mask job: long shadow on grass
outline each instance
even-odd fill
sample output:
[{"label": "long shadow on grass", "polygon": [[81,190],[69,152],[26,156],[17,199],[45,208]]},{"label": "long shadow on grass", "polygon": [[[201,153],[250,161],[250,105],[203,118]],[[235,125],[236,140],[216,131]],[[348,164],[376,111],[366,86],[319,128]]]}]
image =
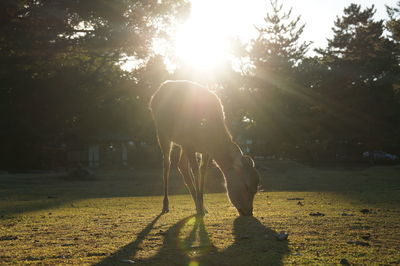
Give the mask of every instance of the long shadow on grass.
[{"label": "long shadow on grass", "polygon": [[94,265],[115,265],[122,264],[122,262],[125,266],[126,264],[127,263],[122,260],[126,260],[130,258],[133,258],[139,249],[139,246],[145,238],[150,232],[153,228],[155,224],[161,216],[161,214],[159,214],[137,235],[136,240],[130,243],[119,250],[115,253],[96,264]]},{"label": "long shadow on grass", "polygon": [[259,220],[253,217],[239,217],[234,220],[233,229],[234,243],[225,250],[218,250],[211,241],[202,217],[195,216],[191,216],[181,220],[165,232],[165,237],[161,248],[156,255],[144,260],[134,259],[139,245],[145,235],[149,233],[151,229],[158,217],[147,226],[139,235],[136,240],[122,248],[96,265],[125,265],[124,260],[129,259],[135,261],[135,265],[282,265],[282,259],[289,251],[288,245],[287,241],[279,241],[275,238],[276,232],[273,230],[264,226]]}]

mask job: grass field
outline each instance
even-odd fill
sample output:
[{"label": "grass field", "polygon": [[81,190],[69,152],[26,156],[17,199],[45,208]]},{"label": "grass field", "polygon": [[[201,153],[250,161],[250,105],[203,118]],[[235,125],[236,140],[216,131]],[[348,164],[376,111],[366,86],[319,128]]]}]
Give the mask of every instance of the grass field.
[{"label": "grass field", "polygon": [[[270,161],[261,165],[262,180],[264,191],[256,195],[254,217],[240,218],[223,191],[222,179],[211,170],[207,181],[205,203],[209,213],[203,218],[192,216],[195,212],[194,205],[186,191],[179,176],[175,172],[171,178],[171,212],[160,217],[162,184],[160,169],[140,170],[101,171],[93,178],[82,180],[71,178],[63,174],[0,175],[0,265],[34,264],[47,265],[59,264],[130,265],[248,265],[315,264],[325,265],[352,264],[400,265],[400,166],[393,166],[365,168],[359,167],[312,167],[289,161]],[[282,231],[289,233],[288,240],[278,240],[276,236]]]}]

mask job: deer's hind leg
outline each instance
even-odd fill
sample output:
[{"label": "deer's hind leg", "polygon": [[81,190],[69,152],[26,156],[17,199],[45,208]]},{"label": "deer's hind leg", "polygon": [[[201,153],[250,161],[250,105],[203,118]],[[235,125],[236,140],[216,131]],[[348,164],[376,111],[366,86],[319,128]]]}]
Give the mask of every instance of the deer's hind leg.
[{"label": "deer's hind leg", "polygon": [[179,161],[178,165],[178,169],[182,176],[184,180],[184,182],[190,193],[192,197],[195,204],[196,204],[196,187],[195,189],[193,174],[190,167],[187,155],[184,149],[182,147]]},{"label": "deer's hind leg", "polygon": [[162,213],[168,213],[169,211],[168,187],[168,183],[170,170],[170,163],[171,143],[173,142],[164,136],[159,134],[158,137],[159,143],[163,156],[163,175],[164,191],[164,195]]}]

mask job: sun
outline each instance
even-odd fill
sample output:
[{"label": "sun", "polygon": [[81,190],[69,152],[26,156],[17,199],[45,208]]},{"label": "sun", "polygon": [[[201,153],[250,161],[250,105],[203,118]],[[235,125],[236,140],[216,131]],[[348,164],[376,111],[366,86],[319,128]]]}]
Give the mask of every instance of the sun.
[{"label": "sun", "polygon": [[213,69],[221,62],[230,57],[230,43],[226,37],[218,33],[217,29],[212,29],[195,21],[189,21],[180,27],[175,38],[175,55],[181,63],[200,69]]},{"label": "sun", "polygon": [[247,40],[254,30],[252,23],[254,20],[254,15],[259,13],[260,5],[255,5],[258,1],[251,4],[246,0],[191,0],[191,14],[185,23],[179,26],[174,37],[174,54],[178,61],[193,68],[203,70],[212,70],[216,68],[223,62],[232,58],[231,40],[235,38]]}]

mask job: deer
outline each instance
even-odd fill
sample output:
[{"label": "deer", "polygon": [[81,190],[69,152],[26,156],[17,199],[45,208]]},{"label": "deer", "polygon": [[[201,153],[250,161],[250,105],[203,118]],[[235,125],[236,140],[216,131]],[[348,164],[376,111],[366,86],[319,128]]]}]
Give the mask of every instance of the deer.
[{"label": "deer", "polygon": [[[240,216],[253,216],[253,201],[258,189],[260,177],[254,162],[250,156],[244,155],[238,144],[234,140],[226,124],[223,106],[219,97],[205,86],[189,81],[183,80],[167,81],[161,84],[152,96],[149,103],[149,107],[156,129],[158,141],[163,157],[163,173],[164,195],[162,213],[169,213],[168,185],[171,163],[170,157],[172,144],[177,145],[181,149],[177,167],[195,204],[198,215],[205,215],[206,211],[203,200],[205,177],[209,163],[213,160],[222,173],[224,178],[229,200],[237,210]],[[197,161],[196,154],[201,154],[201,162]]]}]

